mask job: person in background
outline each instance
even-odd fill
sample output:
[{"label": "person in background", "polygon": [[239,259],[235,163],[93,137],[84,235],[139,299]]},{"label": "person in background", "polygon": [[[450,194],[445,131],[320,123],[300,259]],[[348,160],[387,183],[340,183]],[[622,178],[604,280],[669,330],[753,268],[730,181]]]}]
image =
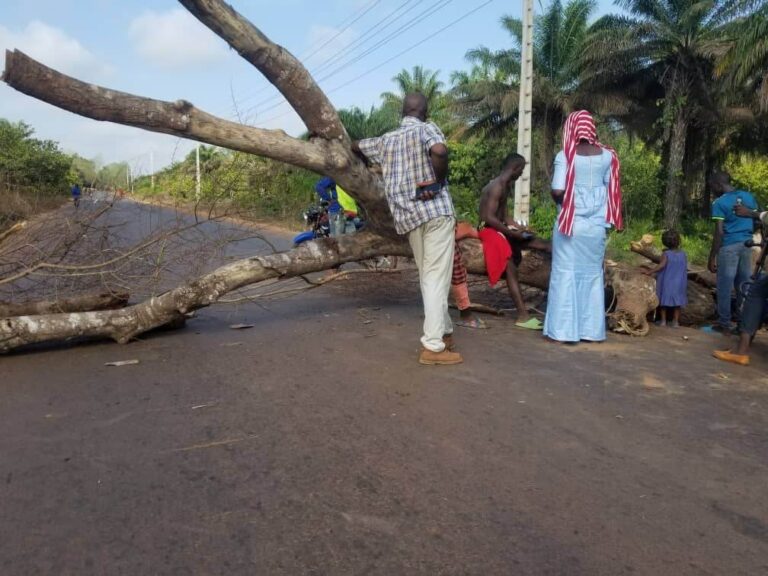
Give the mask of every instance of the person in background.
[{"label": "person in background", "polygon": [[668,310],[672,311],[672,318],[669,325],[674,328],[679,327],[681,308],[687,306],[687,257],[685,252],[680,249],[680,235],[674,230],[667,230],[662,235],[662,242],[666,249],[662,255],[661,260],[657,266],[647,269],[644,273],[656,276],[656,290],[660,305],[660,326],[668,326]]},{"label": "person in background", "polygon": [[522,250],[524,245],[547,250],[549,245],[536,240],[533,234],[520,230],[517,226],[508,224],[507,220],[508,216],[507,201],[513,190],[513,184],[521,175],[527,162],[520,154],[512,153],[504,160],[501,173],[484,187],[481,196],[479,211],[480,221],[479,237],[482,243],[486,268],[490,284],[494,286],[504,274],[509,293],[516,307],[518,315],[515,325],[525,329],[542,330],[542,324],[537,318],[531,317],[523,299],[518,279],[518,267],[522,259]]},{"label": "person in background", "polygon": [[407,234],[419,275],[424,311],[423,335],[419,363],[429,365],[449,365],[463,362],[461,355],[450,350],[453,344],[453,328],[448,309],[448,295],[451,283],[455,238],[455,214],[447,184],[448,166],[448,151],[443,134],[435,124],[426,122],[428,111],[427,100],[422,93],[409,93],[404,97],[401,124],[398,128],[379,137],[354,142],[351,149],[365,159],[381,166],[387,201],[393,216],[396,233]]},{"label": "person in background", "polygon": [[336,182],[331,178],[326,176],[320,179],[315,185],[315,190],[321,200],[328,203],[327,209],[329,218],[330,234],[333,237],[337,237],[345,233],[346,223],[346,216],[343,208],[339,201]]},{"label": "person in background", "polygon": [[78,183],[74,183],[71,189],[71,195],[75,208],[79,207],[81,196],[81,189]]},{"label": "person in background", "polygon": [[544,335],[552,340],[561,342],[602,341],[606,339],[604,273],[604,260],[607,230],[612,227],[622,228],[620,169],[619,159],[615,152],[598,141],[595,124],[589,112],[582,110],[568,115],[563,131],[563,150],[556,155],[551,195],[558,207],[558,216],[553,230],[552,261]]},{"label": "person in background", "polygon": [[456,241],[454,248],[454,256],[453,269],[451,281],[451,294],[460,316],[455,325],[473,329],[486,329],[487,325],[483,320],[472,313],[468,287],[468,273],[462,261],[462,255],[459,242],[462,238],[469,237],[477,238],[477,232],[468,222],[458,222],[455,235]]},{"label": "person in background", "polygon": [[708,269],[717,275],[717,304],[718,322],[712,329],[719,332],[731,332],[735,331],[732,321],[732,292],[736,292],[736,310],[740,308],[742,299],[741,285],[749,279],[751,268],[751,249],[744,244],[753,236],[753,225],[751,219],[737,216],[734,211],[739,204],[749,210],[757,210],[757,203],[753,195],[746,191],[736,189],[731,183],[730,175],[725,172],[716,172],[710,178],[709,183],[712,191],[717,197],[712,206],[712,218],[715,224],[711,250],[709,257]]},{"label": "person in background", "polygon": [[[740,365],[749,365],[750,361],[749,352],[753,338],[764,321],[768,296],[768,276],[763,274],[751,283],[747,284],[748,288],[745,292],[739,329],[739,339],[735,350],[717,350],[713,352],[713,356],[720,360]],[[763,226],[768,226],[768,212],[751,209],[742,204],[735,207],[734,211],[736,216],[747,219],[759,221]]]}]

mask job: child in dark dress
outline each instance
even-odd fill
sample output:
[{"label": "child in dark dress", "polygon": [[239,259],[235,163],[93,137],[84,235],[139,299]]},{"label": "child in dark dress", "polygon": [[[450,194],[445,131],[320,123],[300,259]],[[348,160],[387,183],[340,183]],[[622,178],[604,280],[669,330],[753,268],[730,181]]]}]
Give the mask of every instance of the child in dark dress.
[{"label": "child in dark dress", "polygon": [[675,328],[679,327],[680,312],[682,307],[687,306],[687,257],[684,251],[680,250],[680,237],[676,230],[666,230],[662,236],[662,242],[666,249],[662,255],[660,263],[656,266],[645,271],[648,275],[656,275],[656,289],[660,304],[660,326],[667,326],[668,309],[672,311],[672,317],[671,326]]}]

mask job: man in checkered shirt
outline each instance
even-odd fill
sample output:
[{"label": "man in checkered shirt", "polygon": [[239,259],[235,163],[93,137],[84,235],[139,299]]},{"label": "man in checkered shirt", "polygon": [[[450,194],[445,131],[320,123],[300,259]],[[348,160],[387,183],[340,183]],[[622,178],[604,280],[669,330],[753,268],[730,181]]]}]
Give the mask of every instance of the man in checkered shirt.
[{"label": "man in checkered shirt", "polygon": [[425,316],[419,363],[431,365],[462,363],[461,355],[451,350],[453,328],[448,311],[448,295],[452,278],[455,221],[454,210],[446,181],[448,169],[448,152],[443,134],[436,125],[426,122],[428,109],[426,99],[421,93],[411,93],[404,98],[401,124],[399,128],[382,136],[353,143],[353,150],[372,162],[381,165],[387,200],[394,219],[396,231],[400,234],[407,234],[419,273]]}]

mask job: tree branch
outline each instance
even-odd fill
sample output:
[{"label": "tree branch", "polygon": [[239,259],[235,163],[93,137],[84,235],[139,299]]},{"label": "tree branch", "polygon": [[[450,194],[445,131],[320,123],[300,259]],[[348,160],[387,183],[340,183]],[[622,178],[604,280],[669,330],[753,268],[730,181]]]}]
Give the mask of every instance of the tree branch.
[{"label": "tree branch", "polygon": [[6,66],[2,79],[10,86],[23,93],[79,115],[97,120],[113,122],[178,136],[274,159],[324,174],[340,158],[330,150],[329,143],[319,139],[307,143],[289,136],[281,130],[267,130],[243,125],[216,117],[196,108],[189,102],[180,99],[174,103],[141,97],[83,82],[49,68],[18,50],[6,51]]},{"label": "tree branch", "polygon": [[250,284],[274,278],[289,278],[331,268],[347,262],[356,261],[382,254],[409,255],[411,250],[406,242],[392,240],[366,232],[350,236],[309,242],[287,252],[244,259],[226,265],[189,283],[141,303],[118,310],[16,317],[0,319],[0,353],[30,344],[66,340],[78,337],[109,337],[120,343],[126,343],[138,335],[177,320],[191,311],[211,305],[228,293]]},{"label": "tree branch", "polygon": [[184,7],[206,26],[223,39],[247,61],[258,69],[283,95],[304,122],[310,133],[331,140],[348,140],[346,132],[334,107],[306,69],[292,54],[266,37],[262,32],[225,2],[221,0],[178,0]]}]

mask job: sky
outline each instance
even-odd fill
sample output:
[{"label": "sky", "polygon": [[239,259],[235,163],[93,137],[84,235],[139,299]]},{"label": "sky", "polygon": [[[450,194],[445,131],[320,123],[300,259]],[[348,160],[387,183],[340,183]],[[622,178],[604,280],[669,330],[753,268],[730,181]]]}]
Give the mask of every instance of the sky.
[{"label": "sky", "polygon": [[[0,18],[0,49],[20,49],[48,66],[85,81],[134,94],[170,101],[185,99],[211,114],[265,128],[278,128],[296,136],[305,130],[299,119],[269,82],[174,0],[4,0]],[[508,47],[511,39],[498,23],[503,15],[521,15],[521,0],[230,0],[230,4],[275,42],[288,49],[303,62],[337,107],[357,106],[366,109],[380,102],[380,93],[394,89],[392,79],[400,70],[418,65],[440,72],[440,79],[448,85],[451,71],[470,68],[465,59],[466,51],[482,45],[494,50]],[[37,137],[59,141],[64,150],[105,163],[128,161],[136,174],[148,173],[153,162],[155,170],[185,156],[195,145],[189,140],[83,118],[26,96],[0,82],[0,117],[13,121],[23,120],[34,128]],[[598,15],[611,10],[610,0],[598,0]]]}]

